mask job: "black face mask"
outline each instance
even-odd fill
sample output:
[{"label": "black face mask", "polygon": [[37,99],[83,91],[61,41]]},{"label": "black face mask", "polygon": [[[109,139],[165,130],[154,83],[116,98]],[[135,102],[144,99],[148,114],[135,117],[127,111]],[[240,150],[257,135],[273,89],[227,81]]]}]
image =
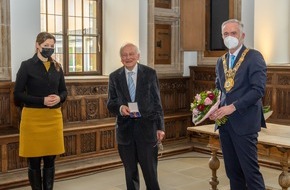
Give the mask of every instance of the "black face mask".
[{"label": "black face mask", "polygon": [[51,56],[54,52],[54,49],[52,48],[42,48],[42,51],[40,52],[43,57],[47,58]]}]

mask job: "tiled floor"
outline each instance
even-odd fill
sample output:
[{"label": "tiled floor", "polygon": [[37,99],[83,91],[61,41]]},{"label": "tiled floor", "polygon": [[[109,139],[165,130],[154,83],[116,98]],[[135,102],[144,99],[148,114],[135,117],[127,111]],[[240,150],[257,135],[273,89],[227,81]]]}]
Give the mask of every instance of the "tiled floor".
[{"label": "tiled floor", "polygon": [[[182,154],[176,156],[168,157],[160,159],[158,168],[159,182],[162,190],[205,190],[210,189],[209,180],[211,175],[211,171],[208,166],[209,155],[192,152],[188,153]],[[54,186],[54,190],[126,190],[123,167],[113,170],[97,173],[90,174],[74,178],[56,181]],[[280,189],[278,183],[278,177],[281,172],[277,170],[261,167],[261,170],[264,176],[266,185],[269,189]],[[221,165],[218,171],[218,179],[219,181],[218,190],[229,190],[228,180],[225,174],[223,160],[220,158]],[[140,170],[141,184],[141,190],[146,190],[142,176],[142,172]],[[13,190],[29,190],[31,187],[21,187]]]}]

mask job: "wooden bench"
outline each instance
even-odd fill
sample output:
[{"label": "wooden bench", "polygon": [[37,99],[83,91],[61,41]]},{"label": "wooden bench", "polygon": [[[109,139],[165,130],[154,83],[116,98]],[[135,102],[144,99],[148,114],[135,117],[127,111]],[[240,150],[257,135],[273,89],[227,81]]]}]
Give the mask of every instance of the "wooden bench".
[{"label": "wooden bench", "polygon": [[[289,161],[290,145],[290,130],[289,126],[270,123],[267,123],[267,128],[262,128],[261,133],[259,131],[258,144],[268,151],[275,153],[267,158],[272,160],[272,161],[280,163],[282,169],[282,173],[278,176],[277,176],[279,183],[283,190],[287,190],[290,185],[290,176],[288,172]],[[211,189],[213,190],[217,190],[217,186],[219,183],[217,175],[217,171],[220,165],[219,160],[216,153],[220,150],[220,146],[219,137],[218,131],[214,132],[214,124],[209,125],[204,125],[196,127],[188,127],[187,130],[192,133],[197,133],[201,135],[206,135],[209,139],[208,146],[210,149],[212,154],[209,162],[209,166],[212,171],[212,176],[210,181]],[[259,160],[264,156],[259,154]],[[273,151],[273,149],[277,150],[278,151]]]}]

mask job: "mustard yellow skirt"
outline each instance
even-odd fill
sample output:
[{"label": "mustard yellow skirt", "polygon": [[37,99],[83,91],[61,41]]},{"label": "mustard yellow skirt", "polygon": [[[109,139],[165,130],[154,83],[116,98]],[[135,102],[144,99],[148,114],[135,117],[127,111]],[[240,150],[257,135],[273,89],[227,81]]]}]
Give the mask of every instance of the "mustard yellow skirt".
[{"label": "mustard yellow skirt", "polygon": [[24,157],[38,157],[52,155],[57,155],[61,154],[65,152],[64,148],[63,125],[63,120],[61,110],[61,108],[54,109],[44,108],[28,108],[24,107],[22,111],[20,126],[19,152],[19,156]]}]

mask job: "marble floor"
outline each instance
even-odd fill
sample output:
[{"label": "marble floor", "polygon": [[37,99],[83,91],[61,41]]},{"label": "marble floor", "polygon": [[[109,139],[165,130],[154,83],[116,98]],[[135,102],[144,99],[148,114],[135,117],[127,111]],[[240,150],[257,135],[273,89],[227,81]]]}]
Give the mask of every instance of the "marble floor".
[{"label": "marble floor", "polygon": [[[160,159],[158,167],[159,182],[162,190],[205,190],[210,189],[209,180],[211,175],[211,171],[208,166],[209,155],[193,152],[173,156],[161,158]],[[116,169],[84,175],[72,178],[59,180],[55,181],[54,190],[126,190],[124,175],[124,168],[118,168]],[[267,190],[275,190],[280,189],[278,183],[278,177],[281,171],[264,167],[260,167],[263,174],[267,188]],[[229,190],[229,182],[225,174],[223,159],[220,159],[221,165],[217,173],[219,182],[218,189],[221,190]],[[141,184],[141,190],[146,190],[145,185],[142,177],[142,173],[140,170]],[[32,189],[29,187],[22,187],[13,190],[27,190]]]}]

